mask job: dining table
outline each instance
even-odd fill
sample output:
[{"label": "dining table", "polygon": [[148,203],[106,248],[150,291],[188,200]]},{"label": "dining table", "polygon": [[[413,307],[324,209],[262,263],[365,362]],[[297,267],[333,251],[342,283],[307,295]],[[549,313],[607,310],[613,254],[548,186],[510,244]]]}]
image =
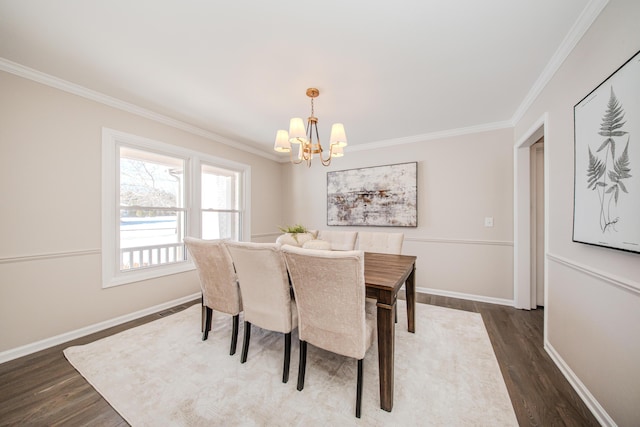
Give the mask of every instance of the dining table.
[{"label": "dining table", "polygon": [[404,283],[405,289],[407,312],[407,324],[409,332],[415,333],[415,305],[416,301],[415,280],[415,272],[416,256],[364,252],[364,272],[367,298],[376,299],[377,311],[377,325],[380,401],[380,408],[391,413],[393,406],[394,384],[394,365],[396,304],[398,292]]}]

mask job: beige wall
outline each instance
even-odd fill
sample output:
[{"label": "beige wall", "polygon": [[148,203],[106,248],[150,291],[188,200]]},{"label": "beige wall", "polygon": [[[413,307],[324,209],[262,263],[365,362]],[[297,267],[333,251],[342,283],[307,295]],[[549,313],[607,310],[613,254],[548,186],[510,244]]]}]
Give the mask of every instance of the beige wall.
[{"label": "beige wall", "polygon": [[192,272],[106,289],[101,288],[101,127],[106,127],[203,152],[250,165],[252,169],[252,234],[272,233],[282,214],[279,192],[273,191],[281,181],[281,167],[275,162],[84,98],[0,71],[0,193],[2,197],[0,234],[0,352],[26,345],[195,294],[200,291],[196,275]]},{"label": "beige wall", "polygon": [[[255,240],[273,240],[278,225],[300,222],[311,228],[326,228],[326,171],[417,161],[419,170],[419,227],[401,230],[406,233],[405,252],[419,256],[417,285],[422,288],[508,301],[513,299],[513,147],[543,114],[548,113],[545,147],[548,161],[548,241],[546,345],[603,422],[638,426],[640,414],[640,256],[571,242],[573,183],[573,105],[640,49],[640,3],[635,0],[612,0],[513,130],[492,131],[365,151],[349,151],[330,168],[282,165],[161,124],[0,71],[0,193],[3,199],[0,232],[0,352],[193,294],[198,290],[197,278],[189,273],[107,289],[100,287],[100,145],[103,126],[227,158],[252,165],[252,234]],[[488,216],[494,217],[494,228],[484,228],[483,221]],[[334,228],[362,230],[358,227]]]},{"label": "beige wall", "polygon": [[623,426],[638,426],[640,420],[640,255],[591,246],[572,242],[574,167],[573,106],[640,49],[640,2],[633,0],[612,0],[594,23],[532,106],[517,124],[515,131],[516,141],[525,136],[526,132],[544,113],[549,113],[544,146],[548,156],[548,227],[547,340],[547,347],[564,369],[573,374],[577,386],[587,398],[592,395],[592,405],[603,421]]},{"label": "beige wall", "polygon": [[[286,217],[287,224],[301,223],[309,228],[347,230],[401,231],[405,233],[404,253],[418,256],[416,284],[420,288],[437,290],[442,293],[462,294],[505,302],[513,300],[512,256],[513,222],[513,135],[510,128],[362,151],[347,151],[345,157],[336,159],[328,169],[316,163],[309,169],[302,165],[285,165],[285,204],[290,208]],[[326,172],[331,171],[407,162],[418,161],[418,228],[346,227],[326,227]],[[484,228],[484,217],[494,217],[494,228]]]}]

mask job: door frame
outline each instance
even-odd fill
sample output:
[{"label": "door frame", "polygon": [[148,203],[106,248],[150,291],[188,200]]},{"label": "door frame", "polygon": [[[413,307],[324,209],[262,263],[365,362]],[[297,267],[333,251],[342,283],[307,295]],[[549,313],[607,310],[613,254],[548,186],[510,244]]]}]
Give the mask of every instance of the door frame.
[{"label": "door frame", "polygon": [[514,307],[529,310],[536,307],[531,297],[532,288],[531,279],[531,192],[530,147],[543,136],[545,141],[544,162],[544,187],[545,210],[544,214],[545,236],[544,282],[545,290],[545,307],[547,296],[547,264],[546,255],[548,247],[548,154],[548,113],[544,113],[514,145],[514,264],[513,268],[514,276]]}]

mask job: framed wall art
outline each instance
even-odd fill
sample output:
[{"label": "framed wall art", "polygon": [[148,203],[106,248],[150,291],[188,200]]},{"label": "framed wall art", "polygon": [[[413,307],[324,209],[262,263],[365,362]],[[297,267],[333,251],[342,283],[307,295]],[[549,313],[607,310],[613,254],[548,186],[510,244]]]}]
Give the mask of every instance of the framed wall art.
[{"label": "framed wall art", "polygon": [[640,253],[640,52],[638,52],[578,103],[574,107],[574,206],[573,241],[633,252]]},{"label": "framed wall art", "polygon": [[417,162],[327,172],[327,226],[379,226],[402,227],[417,227]]}]

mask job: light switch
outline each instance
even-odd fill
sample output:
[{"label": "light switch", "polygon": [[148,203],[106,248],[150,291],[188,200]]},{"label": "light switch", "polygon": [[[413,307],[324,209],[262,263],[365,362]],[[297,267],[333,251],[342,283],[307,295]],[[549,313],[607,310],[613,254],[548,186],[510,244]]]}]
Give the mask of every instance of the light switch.
[{"label": "light switch", "polygon": [[484,226],[487,227],[493,227],[493,217],[485,217],[484,222]]}]

